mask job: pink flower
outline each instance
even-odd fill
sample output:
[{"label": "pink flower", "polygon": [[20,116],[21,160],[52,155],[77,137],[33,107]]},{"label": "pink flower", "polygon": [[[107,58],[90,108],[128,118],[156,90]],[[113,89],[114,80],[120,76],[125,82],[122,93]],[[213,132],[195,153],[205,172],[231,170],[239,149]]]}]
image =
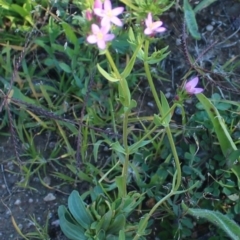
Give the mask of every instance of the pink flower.
[{"label": "pink flower", "polygon": [[102,9],[102,6],[103,4],[101,0],[95,0],[94,3],[94,9],[98,9],[96,8]]},{"label": "pink flower", "polygon": [[110,24],[104,25],[106,26],[101,26],[101,28],[99,28],[99,26],[95,24],[91,24],[92,34],[87,37],[87,42],[91,44],[97,44],[98,48],[102,50],[104,50],[106,47],[106,42],[108,42],[114,39],[114,34],[110,34],[108,33],[110,29]]},{"label": "pink flower", "polygon": [[112,5],[110,0],[105,0],[103,9],[99,8],[94,8],[94,13],[98,16],[102,17],[102,18],[101,22],[102,26],[112,23],[118,26],[122,26],[123,24],[122,22],[117,16],[123,12],[124,10],[124,8],[123,7],[119,7],[112,9]]},{"label": "pink flower", "polygon": [[152,35],[158,32],[163,32],[167,29],[163,27],[161,27],[163,23],[161,22],[163,21],[159,21],[153,22],[152,19],[152,14],[150,13],[148,13],[148,17],[145,20],[146,27],[144,31],[144,34],[147,35]]},{"label": "pink flower", "polygon": [[199,78],[197,77],[195,77],[189,81],[185,84],[184,88],[188,94],[192,95],[193,94],[198,94],[202,92],[203,92],[204,89],[202,88],[196,88],[197,83],[198,85]]}]

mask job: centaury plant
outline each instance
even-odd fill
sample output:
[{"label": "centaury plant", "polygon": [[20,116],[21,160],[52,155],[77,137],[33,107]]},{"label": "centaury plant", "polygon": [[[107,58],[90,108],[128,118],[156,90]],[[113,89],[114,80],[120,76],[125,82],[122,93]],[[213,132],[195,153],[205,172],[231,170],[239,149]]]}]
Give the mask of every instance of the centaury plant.
[{"label": "centaury plant", "polygon": [[[26,159],[23,163],[16,148],[20,168],[24,177],[18,185],[26,189],[33,176],[37,175],[43,185],[51,188],[44,182],[42,174],[46,174],[49,165],[57,165],[52,175],[67,184],[76,186],[83,181],[87,182],[89,189],[84,192],[73,190],[68,199],[67,207],[61,205],[58,209],[61,230],[68,239],[121,239],[146,239],[155,226],[159,227],[159,239],[178,239],[191,236],[194,226],[193,217],[205,219],[223,229],[226,234],[234,239],[239,228],[228,216],[224,216],[218,212],[226,209],[223,205],[211,201],[212,210],[198,208],[209,208],[205,191],[214,199],[220,199],[221,191],[236,202],[234,209],[236,215],[240,213],[237,203],[240,183],[239,152],[238,148],[240,132],[238,128],[240,105],[214,95],[210,99],[205,96],[207,72],[197,64],[199,57],[194,62],[187,50],[185,37],[187,33],[184,25],[182,41],[189,68],[185,75],[178,82],[175,97],[170,98],[156,81],[155,67],[169,56],[169,49],[163,38],[168,30],[163,14],[173,5],[179,6],[179,1],[167,0],[129,0],[113,1],[109,0],[71,1],[76,8],[74,14],[64,10],[69,1],[51,1],[51,11],[46,0],[41,6],[36,6],[27,1],[20,8],[12,4],[12,10],[7,9],[11,6],[4,2],[4,13],[9,12],[14,15],[13,24],[20,15],[25,20],[24,25],[36,27],[29,10],[36,14],[43,11],[48,18],[47,27],[43,26],[39,31],[39,35],[32,42],[26,52],[35,53],[35,49],[44,49],[44,55],[37,54],[30,65],[23,53],[15,68],[11,83],[7,85],[7,79],[12,71],[11,64],[11,47],[8,43],[0,56],[1,62],[7,70],[1,70],[0,81],[8,91],[7,95],[2,91],[3,102],[0,110],[7,109],[0,128],[4,128],[9,122],[13,133],[18,133],[19,138],[24,144],[26,152],[22,157]],[[197,40],[201,38],[195,14],[210,4],[207,0],[202,1],[194,10],[188,0],[183,0],[184,16],[187,28],[193,38]],[[34,139],[43,132],[56,132],[58,139],[53,148],[48,153],[35,146]],[[135,100],[140,80],[144,82],[144,88],[148,89],[155,108],[144,112],[140,111],[142,103]],[[197,112],[190,116],[185,107],[188,101],[198,101]],[[48,225],[38,234],[45,238]],[[227,111],[237,118],[229,119]],[[46,73],[57,81],[45,78]],[[17,137],[12,133],[15,146]],[[14,86],[15,79],[20,89]],[[18,117],[13,121],[13,113]],[[35,236],[35,232],[26,236]],[[45,117],[45,122],[38,115]],[[180,111],[180,117],[175,114]],[[18,15],[17,9],[22,10]],[[169,233],[168,228],[174,229]],[[42,10],[38,12],[36,7]]]},{"label": "centaury plant", "polygon": [[[163,33],[167,29],[163,26],[163,22],[156,18],[172,4],[167,1],[147,1],[146,4],[140,1],[121,1],[125,4],[125,8],[121,7],[114,8],[110,0],[97,0],[86,8],[82,9],[85,14],[85,24],[90,26],[86,39],[86,43],[90,43],[89,48],[97,47],[101,55],[105,55],[108,62],[108,68],[104,69],[99,63],[97,67],[102,76],[118,89],[117,100],[121,104],[122,120],[122,140],[112,141],[107,141],[111,149],[118,157],[118,163],[109,170],[99,181],[99,187],[101,190],[101,196],[91,200],[91,205],[86,205],[76,191],[70,195],[68,205],[69,210],[63,206],[59,207],[60,224],[63,231],[69,239],[114,239],[144,239],[149,232],[148,229],[150,219],[157,209],[175,195],[179,195],[190,191],[199,186],[199,182],[195,181],[188,189],[181,189],[182,179],[182,173],[180,161],[174,140],[171,123],[174,112],[177,107],[182,109],[183,122],[185,121],[184,116],[184,101],[194,95],[199,94],[198,98],[208,113],[212,112],[210,118],[213,123],[221,147],[224,154],[231,149],[236,151],[236,147],[227,132],[226,127],[217,115],[217,111],[201,93],[205,89],[196,87],[200,78],[196,76],[184,83],[178,90],[175,100],[171,107],[162,91],[157,92],[151,74],[150,65],[154,64],[164,59],[168,54],[166,47],[149,54],[149,47],[154,40],[157,33]],[[154,135],[158,127],[162,127],[164,130],[161,134],[166,136],[170,151],[167,157],[169,159],[174,159],[174,169],[172,173],[172,181],[165,195],[160,198],[152,207],[150,211],[141,216],[141,221],[129,225],[128,216],[142,201],[145,194],[139,195],[128,189],[129,179],[129,170],[133,166],[131,162],[132,157],[141,151],[147,146],[151,145],[155,139]],[[129,119],[137,105],[137,102],[132,97],[131,89],[129,87],[129,81],[131,81],[131,75],[135,70],[136,61],[141,61],[144,66],[144,72],[150,88],[158,110],[152,119],[152,125],[145,134],[140,138],[135,138],[133,142],[129,141],[130,136]],[[133,14],[136,21],[135,28],[130,27],[128,31],[128,42],[132,52],[131,56],[125,64],[125,67],[119,67],[114,59],[115,55],[111,50],[111,43],[119,38],[117,28],[124,26],[122,21],[131,22]],[[122,171],[121,176],[116,176],[111,181],[116,181],[112,189],[118,195],[110,197],[111,193],[107,193],[102,183],[105,178],[109,178],[114,171],[120,164]],[[193,14],[188,2],[184,1],[185,10]],[[227,223],[219,226],[221,227],[228,228]],[[205,217],[211,221],[211,217],[206,214]],[[227,139],[227,142],[222,142],[223,138]],[[158,2],[160,8],[156,8]]]}]

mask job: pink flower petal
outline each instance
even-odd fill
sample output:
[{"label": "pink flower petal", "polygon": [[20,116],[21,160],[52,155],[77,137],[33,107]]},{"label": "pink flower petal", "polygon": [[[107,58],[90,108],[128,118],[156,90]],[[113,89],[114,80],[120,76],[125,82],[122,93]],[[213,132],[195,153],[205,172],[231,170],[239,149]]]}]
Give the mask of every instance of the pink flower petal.
[{"label": "pink flower petal", "polygon": [[198,83],[199,80],[198,77],[196,77],[192,79],[188,82],[187,81],[186,87],[188,87],[195,88]]},{"label": "pink flower petal", "polygon": [[104,24],[101,23],[101,27],[102,25],[101,30],[102,34],[104,34],[104,35],[108,33],[111,27],[110,23],[108,22],[107,22]]},{"label": "pink flower petal", "polygon": [[113,34],[109,34],[105,35],[104,39],[106,42],[111,41],[115,38],[115,35]]},{"label": "pink flower petal", "polygon": [[166,28],[162,27],[159,28],[155,30],[158,32],[162,32],[166,31]]},{"label": "pink flower petal", "polygon": [[160,21],[159,21],[152,23],[151,29],[152,28],[154,30],[158,28],[162,25],[162,22]]},{"label": "pink flower petal", "polygon": [[104,40],[99,40],[97,43],[98,48],[102,50],[106,48],[106,44]]},{"label": "pink flower petal", "polygon": [[112,17],[111,20],[111,22],[117,26],[122,27],[120,26],[124,26],[123,25],[122,21],[118,18],[116,17]]},{"label": "pink flower petal", "polygon": [[146,20],[151,24],[152,22],[152,14],[150,13],[149,12]]},{"label": "pink flower petal", "polygon": [[101,0],[95,0],[94,3],[94,9],[97,9],[98,8],[102,9],[102,6],[103,4]]},{"label": "pink flower petal", "polygon": [[120,14],[124,11],[124,8],[122,7],[119,7],[112,9],[112,11],[111,11],[114,16],[116,16]]},{"label": "pink flower petal", "polygon": [[97,43],[97,39],[95,35],[89,35],[86,40],[87,40],[88,43],[93,44]]},{"label": "pink flower petal", "polygon": [[93,34],[98,34],[100,31],[100,29],[98,25],[94,24],[92,24],[91,27]]},{"label": "pink flower petal", "polygon": [[204,91],[204,89],[200,88],[194,88],[194,94],[198,94]]},{"label": "pink flower petal", "polygon": [[106,11],[112,10],[112,5],[110,0],[105,0],[104,3],[104,10],[108,10]]},{"label": "pink flower petal", "polygon": [[96,15],[101,17],[104,16],[103,11],[102,9],[98,8],[94,8],[93,10],[95,14]]},{"label": "pink flower petal", "polygon": [[149,28],[147,28],[144,30],[144,34],[146,35],[150,35],[154,32]]}]

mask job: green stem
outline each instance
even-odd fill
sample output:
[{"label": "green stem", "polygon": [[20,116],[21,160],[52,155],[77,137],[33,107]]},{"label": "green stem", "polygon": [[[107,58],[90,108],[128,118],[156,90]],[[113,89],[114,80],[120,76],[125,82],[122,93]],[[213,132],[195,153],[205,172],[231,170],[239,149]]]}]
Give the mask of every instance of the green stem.
[{"label": "green stem", "polygon": [[123,183],[124,188],[123,197],[126,197],[127,195],[127,184],[128,172],[129,156],[128,145],[127,141],[128,135],[128,131],[127,127],[128,123],[128,113],[130,111],[125,112],[123,120],[123,144],[125,151],[125,160],[124,162],[122,171]]},{"label": "green stem", "polygon": [[[161,204],[173,195],[177,193],[177,189],[180,187],[181,181],[181,169],[179,160],[177,152],[175,146],[171,131],[170,126],[166,126],[168,127],[165,127],[166,131],[169,141],[174,158],[176,167],[177,179],[175,184],[175,178],[174,176],[174,181],[172,189],[170,193],[168,194],[158,202],[155,205],[147,215],[145,219],[143,224],[140,225],[142,226],[146,226],[147,222],[151,216]],[[149,42],[150,41],[146,40],[145,45],[144,52],[145,50],[145,56],[144,67],[149,84],[151,90],[155,101],[159,110],[160,116],[164,117],[168,116],[168,113],[164,113],[162,106],[157,93],[156,89],[154,85],[149,66],[146,60],[148,56]],[[134,238],[134,240],[136,240],[140,237],[138,233]],[[142,230],[140,229],[139,233],[141,233],[143,229]],[[175,108],[170,108],[173,109]]]},{"label": "green stem", "polygon": [[[167,114],[163,112],[163,111],[156,89],[154,85],[153,80],[151,75],[149,66],[146,60],[148,56],[149,42],[147,39],[145,43],[145,48],[144,50],[146,58],[144,62],[144,66],[146,74],[153,96],[158,108],[161,115],[162,116],[167,116]],[[166,132],[168,137],[171,148],[175,161],[176,168],[178,173],[177,180],[175,188],[177,190],[181,184],[181,169],[179,160],[172,135],[171,130],[169,126],[166,127]]]},{"label": "green stem", "polygon": [[[129,158],[128,141],[127,143],[128,135],[128,124],[129,110],[125,110],[127,111],[124,111],[123,122],[123,146],[125,150],[125,159],[123,165],[122,171],[123,183],[124,188],[123,191],[123,196],[121,197],[126,197],[127,193],[127,186],[128,170]],[[107,49],[106,51],[106,56],[110,65],[114,72],[116,76],[119,80],[119,85],[120,83],[123,89],[123,84],[122,82],[123,80],[111,56],[111,55]]]},{"label": "green stem", "polygon": [[[189,191],[193,189],[199,185],[199,181],[195,182],[189,189],[187,189],[180,191],[174,191],[174,190],[172,191],[156,203],[149,213],[146,216],[141,224],[142,226],[146,226],[148,221],[152,214],[156,211],[158,207],[162,204],[168,199],[174,195],[181,194],[182,194]],[[133,240],[136,240],[140,238],[138,237],[141,237],[143,231],[141,230],[137,232],[140,232],[136,234]]]},{"label": "green stem", "polygon": [[[173,195],[177,193],[175,192],[171,192],[168,194],[158,202],[157,202],[151,210],[144,219],[143,221],[144,222],[140,224],[143,226],[146,226],[148,221],[151,216],[157,209],[160,205]],[[140,238],[142,234],[139,234],[137,233],[134,238],[133,240],[138,240],[139,238],[139,236]],[[139,230],[141,231],[137,231],[141,233],[143,231]]]}]

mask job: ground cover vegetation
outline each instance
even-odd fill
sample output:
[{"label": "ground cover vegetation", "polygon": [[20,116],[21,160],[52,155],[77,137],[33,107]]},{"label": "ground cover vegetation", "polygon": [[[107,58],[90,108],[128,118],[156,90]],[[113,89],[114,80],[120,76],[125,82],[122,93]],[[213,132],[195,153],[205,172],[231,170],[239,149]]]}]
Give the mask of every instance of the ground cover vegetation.
[{"label": "ground cover vegetation", "polygon": [[[17,1],[0,1],[0,54],[1,120],[0,125],[1,135],[11,138],[8,143],[14,155],[0,159],[1,163],[3,187],[6,191],[2,196],[1,212],[9,211],[12,220],[3,220],[5,225],[12,224],[12,228],[23,239],[70,239],[74,240],[107,239],[240,239],[239,215],[240,211],[239,191],[240,185],[240,158],[239,139],[240,135],[239,75],[239,53],[226,57],[222,63],[218,57],[213,58],[211,54],[216,53],[230,37],[216,42],[212,31],[212,41],[207,41],[198,22],[202,13],[222,1],[136,0],[92,0],[72,1],[68,0],[42,1],[21,0]],[[14,175],[14,189],[27,190],[36,193],[42,188],[59,194],[55,200],[57,221],[54,221],[56,234],[52,237],[50,231],[50,218],[39,221],[32,215],[28,216],[33,228],[25,228],[7,203],[14,194],[6,179],[7,174]],[[179,34],[172,36],[177,49],[167,40],[173,27],[178,26]],[[180,51],[182,61],[168,66],[175,51]],[[235,31],[232,36],[236,35],[239,29],[237,17],[230,20]],[[47,176],[54,177],[56,186],[47,181]],[[1,231],[5,239],[12,239],[7,235]],[[35,181],[37,177],[39,184],[36,188]],[[176,25],[168,19],[178,21]],[[195,51],[190,47],[193,42]],[[173,13],[181,17],[173,17]]]}]

